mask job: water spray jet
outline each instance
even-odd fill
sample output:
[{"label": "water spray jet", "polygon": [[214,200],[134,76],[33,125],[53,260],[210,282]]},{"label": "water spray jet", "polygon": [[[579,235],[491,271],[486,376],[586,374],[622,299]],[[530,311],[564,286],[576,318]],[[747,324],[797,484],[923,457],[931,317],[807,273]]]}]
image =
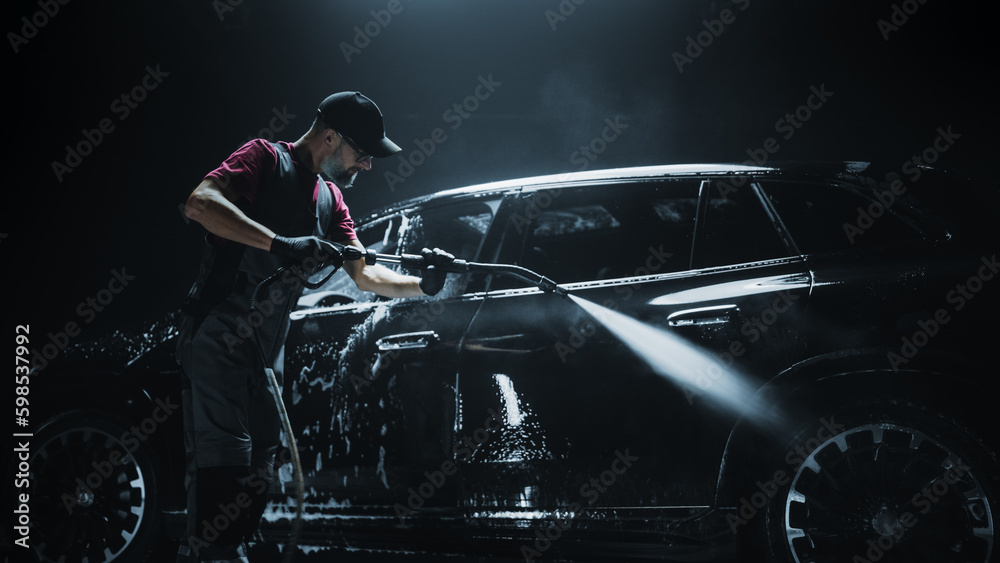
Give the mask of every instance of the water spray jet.
[{"label": "water spray jet", "polygon": [[[693,343],[671,332],[643,322],[570,293],[552,280],[540,274],[516,265],[472,262],[457,259],[436,267],[444,271],[461,273],[479,271],[513,276],[537,287],[543,291],[570,299],[606,328],[620,341],[648,365],[653,372],[683,389],[691,403],[695,395],[724,409],[762,425],[768,424],[779,426],[781,414],[765,406],[756,406],[754,400],[757,390],[750,377],[731,366],[725,365],[710,353],[701,349]],[[431,264],[425,256],[380,254],[370,250],[365,252],[354,247],[343,247],[344,259],[364,259],[367,264],[384,263],[396,264],[409,269],[427,269]]]},{"label": "water spray jet", "polygon": [[730,366],[724,365],[720,360],[691,342],[669,331],[643,322],[624,314],[594,303],[575,295],[567,296],[599,322],[636,355],[646,363],[653,372],[683,389],[692,405],[696,397],[700,397],[728,411],[739,415],[760,425],[780,426],[781,413],[755,403],[756,387],[749,376]]}]

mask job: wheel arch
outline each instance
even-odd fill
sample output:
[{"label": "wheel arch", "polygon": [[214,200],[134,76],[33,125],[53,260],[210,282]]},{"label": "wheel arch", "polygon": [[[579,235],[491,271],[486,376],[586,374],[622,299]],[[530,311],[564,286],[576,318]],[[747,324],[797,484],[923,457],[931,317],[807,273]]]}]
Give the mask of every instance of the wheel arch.
[{"label": "wheel arch", "polygon": [[[45,394],[41,408],[46,420],[68,411],[78,410],[81,399],[85,398],[87,408],[108,409],[129,421],[147,411],[155,404],[149,390],[121,372],[99,367],[79,367],[51,373],[47,372],[32,376],[32,392]],[[101,393],[94,393],[94,389],[101,389]]]},{"label": "wheel arch", "polygon": [[[755,395],[753,404],[774,410],[776,404],[782,406],[783,422],[790,423],[822,415],[822,408],[859,396],[920,400],[939,412],[950,414],[975,432],[995,454],[1000,449],[1000,434],[990,423],[990,411],[1000,400],[984,381],[969,377],[970,373],[991,373],[985,364],[974,359],[945,352],[925,351],[895,370],[888,361],[889,353],[899,351],[883,348],[869,348],[841,351],[814,357],[791,366],[762,386]],[[716,491],[716,506],[732,506],[737,502],[748,477],[754,475],[755,468],[743,462],[757,458],[759,453],[782,438],[779,427],[767,431],[742,418],[731,430],[721,461]]]},{"label": "wheel arch", "polygon": [[32,394],[37,397],[42,396],[39,415],[32,411],[33,419],[44,420],[33,433],[37,435],[49,425],[83,413],[94,412],[115,418],[127,428],[138,425],[152,418],[155,411],[165,404],[170,412],[153,432],[144,433],[149,441],[148,452],[160,481],[158,492],[162,507],[169,509],[183,508],[185,497],[182,489],[184,460],[183,442],[178,440],[183,430],[180,389],[160,388],[141,384],[141,373],[116,370],[101,366],[76,365],[70,368],[33,375]]}]

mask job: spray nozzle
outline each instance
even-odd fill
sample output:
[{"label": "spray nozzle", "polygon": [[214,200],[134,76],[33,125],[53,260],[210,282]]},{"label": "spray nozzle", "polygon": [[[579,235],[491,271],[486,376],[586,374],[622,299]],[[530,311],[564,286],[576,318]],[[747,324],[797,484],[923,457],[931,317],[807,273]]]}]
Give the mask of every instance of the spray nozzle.
[{"label": "spray nozzle", "polygon": [[568,292],[557,284],[552,280],[541,275],[540,278],[536,285],[544,292],[553,293],[564,298],[568,296]]}]

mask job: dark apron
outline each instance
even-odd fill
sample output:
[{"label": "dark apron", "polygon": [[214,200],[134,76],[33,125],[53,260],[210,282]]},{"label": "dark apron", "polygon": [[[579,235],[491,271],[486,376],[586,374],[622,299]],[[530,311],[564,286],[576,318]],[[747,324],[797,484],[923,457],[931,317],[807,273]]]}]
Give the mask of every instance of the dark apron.
[{"label": "dark apron", "polygon": [[[206,236],[206,247],[199,270],[199,274],[182,306],[185,317],[181,322],[177,358],[183,367],[187,357],[186,350],[201,324],[209,313],[224,316],[222,320],[232,331],[234,339],[259,339],[265,363],[280,372],[280,366],[274,366],[289,328],[289,316],[302,292],[303,285],[298,277],[287,271],[258,292],[255,312],[251,312],[251,300],[260,283],[273,274],[283,265],[280,259],[266,251],[231,242],[215,247]],[[323,237],[327,234],[333,205],[332,196],[321,179],[315,214],[310,211],[312,189],[304,189],[304,181],[292,161],[291,155],[281,144],[273,143],[279,156],[274,172],[270,175],[258,201],[253,205],[241,205],[241,210],[251,218],[275,232],[287,237],[314,235]],[[250,334],[250,330],[256,331],[256,337]]]}]

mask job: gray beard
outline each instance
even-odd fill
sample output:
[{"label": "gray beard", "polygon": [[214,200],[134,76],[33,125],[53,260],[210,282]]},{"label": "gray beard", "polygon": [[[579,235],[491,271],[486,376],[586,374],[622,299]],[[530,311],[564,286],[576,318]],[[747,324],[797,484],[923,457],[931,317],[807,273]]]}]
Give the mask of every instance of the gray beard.
[{"label": "gray beard", "polygon": [[339,146],[333,155],[322,163],[321,167],[323,174],[341,189],[347,189],[351,187],[357,174],[351,172],[342,166],[342,158],[343,146]]},{"label": "gray beard", "polygon": [[333,183],[336,184],[338,188],[343,189],[351,188],[356,177],[356,173],[350,173],[345,170],[340,170],[338,173],[331,176]]}]

